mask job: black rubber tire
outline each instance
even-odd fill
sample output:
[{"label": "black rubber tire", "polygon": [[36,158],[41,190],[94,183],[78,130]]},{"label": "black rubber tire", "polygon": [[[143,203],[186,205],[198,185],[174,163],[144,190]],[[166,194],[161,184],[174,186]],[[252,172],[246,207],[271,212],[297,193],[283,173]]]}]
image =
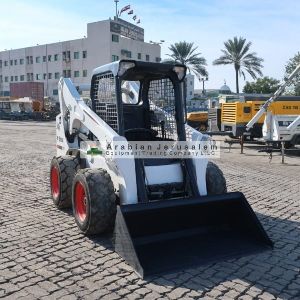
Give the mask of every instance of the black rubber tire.
[{"label": "black rubber tire", "polygon": [[223,194],[227,192],[227,187],[225,178],[222,171],[220,169],[216,164],[212,162],[208,162],[207,168],[206,171],[206,176],[207,194],[210,195]]},{"label": "black rubber tire", "polygon": [[[59,209],[68,208],[72,208],[72,186],[74,177],[77,171],[80,167],[79,159],[76,157],[68,155],[65,156],[53,157],[50,168],[50,177],[51,175],[51,170],[54,166],[58,169],[59,175],[60,189],[59,194],[56,198],[52,193],[52,197],[54,205]],[[50,187],[52,192],[52,184],[50,179]]]},{"label": "black rubber tire", "polygon": [[[103,169],[90,169],[88,168],[79,170],[74,178],[72,190],[72,197],[73,211],[76,223],[82,232],[87,235],[93,235],[112,231],[115,222],[116,210],[116,197],[113,183],[109,174]],[[76,213],[75,194],[75,186],[77,182],[80,182],[84,187],[86,198],[86,216],[82,222]]]}]

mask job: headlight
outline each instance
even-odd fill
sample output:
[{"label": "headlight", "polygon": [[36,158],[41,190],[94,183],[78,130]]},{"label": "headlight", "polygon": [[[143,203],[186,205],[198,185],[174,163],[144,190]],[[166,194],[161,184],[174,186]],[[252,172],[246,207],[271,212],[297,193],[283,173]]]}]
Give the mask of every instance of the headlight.
[{"label": "headlight", "polygon": [[121,62],[120,61],[119,66],[118,76],[122,76],[127,70],[132,68],[135,67],[135,63],[133,62],[129,62],[123,61],[125,62]]}]

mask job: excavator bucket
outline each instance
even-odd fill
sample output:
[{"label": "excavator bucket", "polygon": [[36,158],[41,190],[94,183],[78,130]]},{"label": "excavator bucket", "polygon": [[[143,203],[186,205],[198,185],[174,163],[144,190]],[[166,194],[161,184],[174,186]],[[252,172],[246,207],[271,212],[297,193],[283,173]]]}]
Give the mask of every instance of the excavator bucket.
[{"label": "excavator bucket", "polygon": [[258,219],[242,193],[237,192],[221,195],[207,196],[196,199],[189,198],[157,201],[122,206],[118,206],[115,226],[114,237],[115,250],[142,277],[153,274],[175,270],[180,270],[188,266],[194,266],[218,261],[226,259],[235,258],[272,248],[272,242],[267,235]]}]

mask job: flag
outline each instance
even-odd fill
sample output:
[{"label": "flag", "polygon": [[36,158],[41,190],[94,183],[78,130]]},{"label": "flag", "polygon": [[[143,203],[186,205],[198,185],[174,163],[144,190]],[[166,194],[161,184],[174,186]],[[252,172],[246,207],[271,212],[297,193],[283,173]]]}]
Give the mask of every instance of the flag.
[{"label": "flag", "polygon": [[128,15],[133,14],[133,10],[130,10],[128,13]]},{"label": "flag", "polygon": [[128,6],[123,7],[120,12],[120,16],[124,11],[126,11],[130,9],[130,5],[126,5]]},{"label": "flag", "polygon": [[138,19],[136,23],[139,24],[140,23],[140,19]]},{"label": "flag", "polygon": [[132,19],[135,21],[137,18],[137,16],[135,14]]}]

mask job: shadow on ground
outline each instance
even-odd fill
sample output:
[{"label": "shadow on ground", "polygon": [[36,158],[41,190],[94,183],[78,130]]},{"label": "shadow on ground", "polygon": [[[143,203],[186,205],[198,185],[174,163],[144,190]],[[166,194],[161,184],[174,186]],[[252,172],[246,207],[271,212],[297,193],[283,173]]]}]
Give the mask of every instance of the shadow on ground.
[{"label": "shadow on ground", "polygon": [[[144,279],[145,284],[151,284],[174,289],[174,287],[188,289],[197,293],[198,296],[205,296],[218,297],[227,293],[229,297],[236,295],[247,295],[254,298],[264,293],[268,293],[284,299],[300,299],[299,287],[300,253],[294,250],[299,249],[300,243],[300,223],[259,214],[257,215],[274,244],[274,249],[265,251],[261,253],[249,255],[244,257],[183,269],[179,271],[166,273],[153,276],[149,276]],[[112,242],[112,234],[89,238],[95,243],[105,247],[110,250],[114,249]],[[232,290],[232,282],[234,282],[234,290]],[[142,280],[136,277],[136,282]]]}]

